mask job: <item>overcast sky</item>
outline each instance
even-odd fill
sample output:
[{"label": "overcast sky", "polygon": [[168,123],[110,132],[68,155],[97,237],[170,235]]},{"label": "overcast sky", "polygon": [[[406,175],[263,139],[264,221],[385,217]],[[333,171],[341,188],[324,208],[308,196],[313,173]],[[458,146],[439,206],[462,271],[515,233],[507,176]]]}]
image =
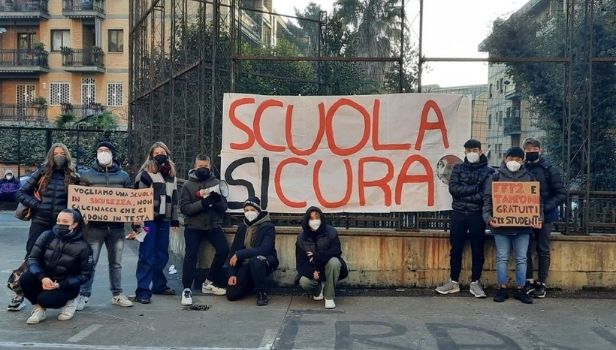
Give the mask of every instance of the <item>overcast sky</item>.
[{"label": "overcast sky", "polygon": [[[506,17],[523,6],[529,0],[424,0],[424,32],[423,49],[425,57],[485,57],[486,54],[478,52],[478,45],[491,32],[492,22],[498,17]],[[438,84],[442,86],[455,86],[487,83],[488,74],[487,69],[487,64],[479,63],[429,63],[423,75],[423,84]],[[294,8],[304,9],[311,1],[320,4],[327,12],[332,12],[334,0],[273,0],[273,7],[279,14],[295,14]],[[413,45],[417,47],[419,28],[419,0],[406,0],[406,18],[412,28],[411,39]]]}]

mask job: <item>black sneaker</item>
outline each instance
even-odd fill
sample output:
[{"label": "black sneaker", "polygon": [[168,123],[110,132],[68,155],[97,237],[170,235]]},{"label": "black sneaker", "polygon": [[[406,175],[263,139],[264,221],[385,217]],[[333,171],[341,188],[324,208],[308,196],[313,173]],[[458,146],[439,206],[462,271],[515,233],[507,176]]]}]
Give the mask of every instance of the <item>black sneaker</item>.
[{"label": "black sneaker", "polygon": [[527,280],[523,288],[523,289],[527,294],[532,295],[535,289],[535,283]]},{"label": "black sneaker", "polygon": [[534,287],[534,289],[532,293],[532,296],[535,298],[545,298],[546,294],[545,284],[540,282],[537,282]]},{"label": "black sneaker", "polygon": [[515,293],[514,298],[526,304],[532,304],[533,302],[532,297],[526,292],[525,288],[519,288],[521,289],[517,289]]},{"label": "black sneaker", "polygon": [[137,298],[139,297],[135,298],[135,301],[142,304],[149,304],[151,303],[151,299],[149,298]]},{"label": "black sneaker", "polygon": [[493,299],[496,302],[503,302],[507,299],[509,298],[508,291],[506,288],[499,288],[497,291],[497,292]]},{"label": "black sneaker", "polygon": [[167,287],[161,291],[153,292],[153,294],[162,295],[176,295],[176,291],[174,289]]},{"label": "black sneaker", "polygon": [[7,308],[7,311],[20,311],[25,305],[24,297],[19,295],[15,295],[11,300]]},{"label": "black sneaker", "polygon": [[269,300],[266,293],[264,292],[258,292],[257,295],[256,305],[259,306],[264,306],[268,304],[269,302]]}]

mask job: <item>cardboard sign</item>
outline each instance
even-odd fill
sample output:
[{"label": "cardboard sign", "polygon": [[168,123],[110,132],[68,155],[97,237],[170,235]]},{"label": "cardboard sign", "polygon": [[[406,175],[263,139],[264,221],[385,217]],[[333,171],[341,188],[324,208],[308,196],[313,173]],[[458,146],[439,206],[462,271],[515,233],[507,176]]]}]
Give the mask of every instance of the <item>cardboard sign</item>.
[{"label": "cardboard sign", "polygon": [[153,188],[139,189],[109,188],[105,187],[90,187],[70,185],[68,196],[68,207],[80,210],[83,216],[86,221],[123,222],[149,221],[154,219],[154,211]]},{"label": "cardboard sign", "polygon": [[375,213],[450,210],[452,200],[448,190],[448,172],[463,156],[463,144],[471,136],[471,100],[468,96],[449,94],[405,94],[346,96],[271,96],[240,94],[225,94],[223,106],[222,177],[229,185],[229,209],[241,209],[246,198],[255,195],[261,199],[261,207],[271,212],[286,213],[303,213],[309,206],[317,205],[327,212],[371,212]]},{"label": "cardboard sign", "polygon": [[492,211],[495,222],[501,226],[508,227],[528,227],[539,224],[541,220],[540,191],[540,182],[508,182],[494,181],[492,184]]}]

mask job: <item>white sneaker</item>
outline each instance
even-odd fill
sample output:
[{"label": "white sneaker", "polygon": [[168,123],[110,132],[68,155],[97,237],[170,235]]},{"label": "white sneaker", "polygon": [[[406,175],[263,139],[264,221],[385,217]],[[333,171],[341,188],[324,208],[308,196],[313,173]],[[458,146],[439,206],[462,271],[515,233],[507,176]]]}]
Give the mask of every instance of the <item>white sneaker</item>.
[{"label": "white sneaker", "polygon": [[216,286],[210,281],[206,279],[202,285],[202,293],[205,294],[212,294],[220,296],[225,295],[226,295],[226,289],[224,288],[220,288]]},{"label": "white sneaker", "polygon": [[76,307],[76,311],[81,311],[86,307],[89,300],[89,296],[79,295],[75,300]]},{"label": "white sneaker", "polygon": [[333,299],[325,299],[325,308],[328,309],[334,309],[336,307],[335,303]]},{"label": "white sneaker", "polygon": [[313,295],[313,300],[318,301],[320,301],[324,299],[323,291],[324,287],[322,283],[320,283],[319,288],[320,286],[320,291],[318,295],[314,296]]},{"label": "white sneaker", "polygon": [[76,310],[76,306],[75,299],[68,301],[65,306],[61,308],[60,313],[57,318],[58,320],[63,321],[69,320],[73,318],[74,315]]},{"label": "white sneaker", "polygon": [[132,301],[129,300],[125,295],[121,294],[117,295],[112,297],[112,304],[117,305],[124,307],[132,307],[133,305]]},{"label": "white sneaker", "polygon": [[27,319],[26,323],[30,325],[38,324],[40,322],[46,319],[46,312],[45,308],[44,308],[39,305],[35,305],[30,317]]},{"label": "white sneaker", "polygon": [[185,306],[189,306],[193,304],[192,298],[192,294],[190,289],[189,288],[185,288],[182,293],[181,304],[181,305]]}]

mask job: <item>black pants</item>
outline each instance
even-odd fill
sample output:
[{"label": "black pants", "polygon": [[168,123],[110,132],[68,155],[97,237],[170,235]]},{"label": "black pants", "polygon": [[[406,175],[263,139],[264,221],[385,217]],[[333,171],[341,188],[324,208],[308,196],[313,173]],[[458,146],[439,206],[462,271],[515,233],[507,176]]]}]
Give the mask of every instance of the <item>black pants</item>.
[{"label": "black pants", "polygon": [[247,264],[242,264],[239,268],[236,275],[237,281],[236,285],[227,287],[226,295],[228,300],[233,301],[238,300],[251,293],[252,289],[254,288],[256,292],[265,292],[265,288],[267,275],[271,272],[267,263],[267,260],[259,256],[249,259]]},{"label": "black pants", "polygon": [[529,245],[527,255],[527,271],[526,275],[527,279],[533,279],[533,274],[532,245],[535,244],[538,264],[538,276],[537,281],[545,283],[547,279],[551,260],[550,258],[551,244],[551,239],[552,223],[543,223],[542,229],[534,229],[532,234],[530,236]]},{"label": "black pants", "polygon": [[29,232],[28,238],[26,246],[26,259],[27,259],[36,241],[40,235],[44,232],[53,229],[54,224],[47,225],[34,222],[32,222],[30,227]]},{"label": "black pants", "polygon": [[197,259],[202,241],[206,239],[212,244],[215,250],[215,254],[208,273],[208,279],[220,286],[226,285],[225,276],[222,275],[222,269],[229,252],[228,242],[222,229],[219,227],[211,230],[199,230],[190,228],[186,228],[184,232],[185,242],[185,254],[183,264],[183,268],[182,281],[184,288],[191,288],[195,275]]},{"label": "black pants", "polygon": [[44,308],[50,308],[57,309],[63,307],[68,301],[77,297],[79,293],[79,287],[73,288],[69,288],[57,289],[49,291],[43,290],[41,282],[33,274],[28,271],[23,274],[20,278],[20,282],[25,298],[29,300],[34,305],[38,304]]},{"label": "black pants", "polygon": [[451,224],[450,241],[451,245],[450,258],[450,266],[451,270],[450,275],[452,281],[459,281],[462,263],[463,252],[466,240],[470,239],[472,255],[472,281],[476,281],[480,279],[485,259],[484,256],[484,248],[485,226],[481,212],[462,212],[454,210],[451,214]]}]

